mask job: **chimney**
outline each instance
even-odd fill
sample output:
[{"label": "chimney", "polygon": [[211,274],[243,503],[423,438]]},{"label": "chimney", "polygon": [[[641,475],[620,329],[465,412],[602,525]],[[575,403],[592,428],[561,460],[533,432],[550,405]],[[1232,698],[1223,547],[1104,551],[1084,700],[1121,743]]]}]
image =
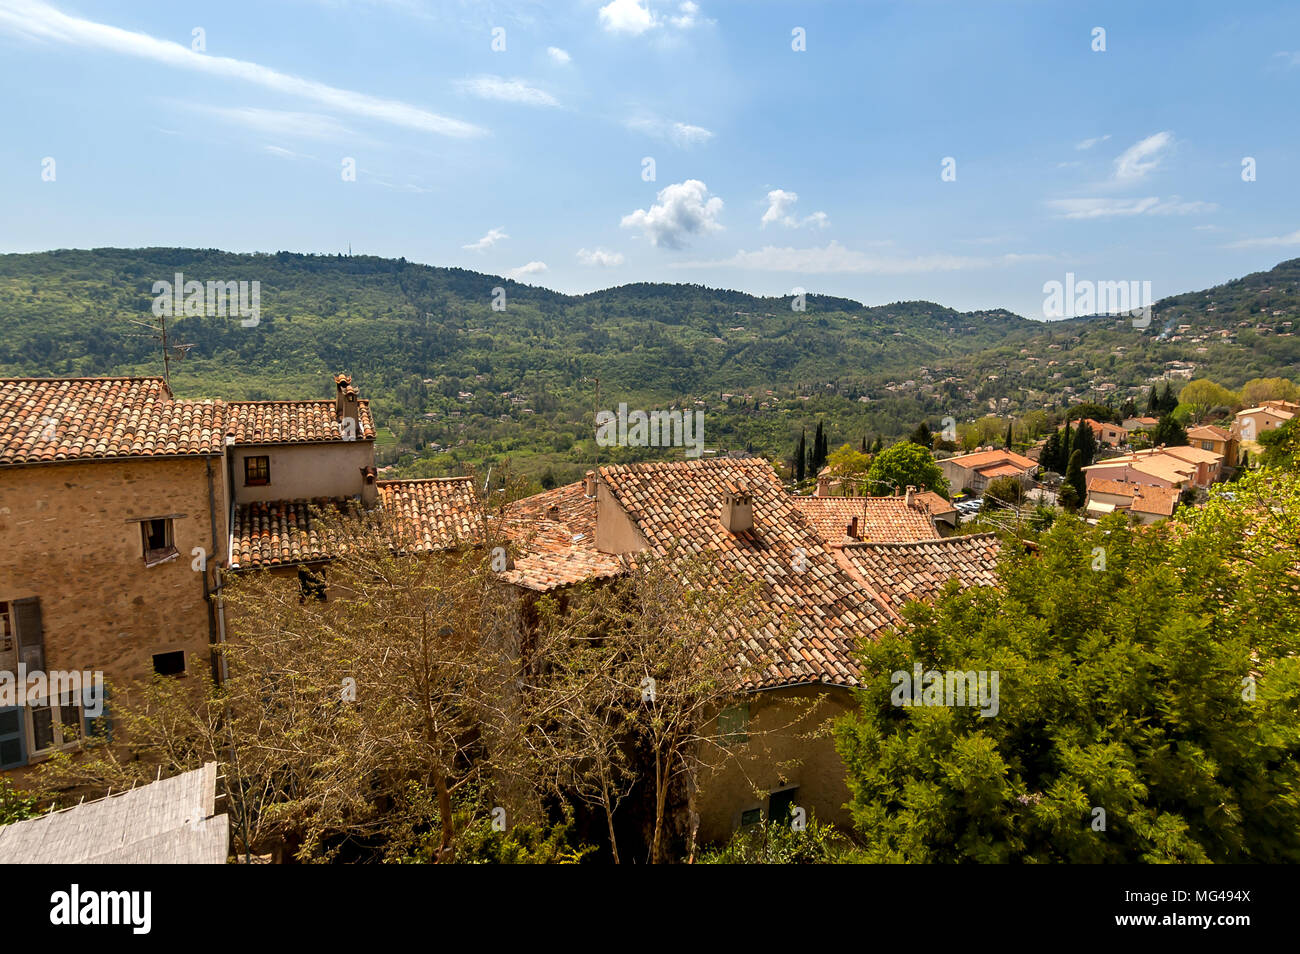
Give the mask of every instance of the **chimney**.
[{"label": "chimney", "polygon": [[362,500],[367,507],[372,505],[378,500],[378,491],[376,483],[377,477],[377,469],[372,465],[359,468],[363,478]]},{"label": "chimney", "polygon": [[336,410],[340,421],[344,416],[344,394],[345,390],[353,385],[350,376],[341,373],[335,376],[334,380],[336,385]]},{"label": "chimney", "polygon": [[818,475],[817,480],[817,485],[815,493],[815,497],[826,497],[830,496],[830,478],[828,474],[823,473]]},{"label": "chimney", "polygon": [[913,495],[916,493],[917,487],[910,485],[906,487],[905,500],[905,505],[910,508],[913,504]]},{"label": "chimney", "polygon": [[846,536],[852,539],[859,539],[859,518],[855,515],[846,527]]},{"label": "chimney", "polygon": [[558,521],[560,517],[560,507],[556,504],[552,504],[546,508],[546,514],[547,518],[554,521]]},{"label": "chimney", "polygon": [[595,470],[588,470],[584,477],[584,495],[589,498],[593,498],[596,496],[597,480]]},{"label": "chimney", "polygon": [[722,502],[720,521],[723,528],[729,532],[737,535],[750,530],[753,526],[753,507],[752,496],[744,489],[730,482],[725,487]]}]

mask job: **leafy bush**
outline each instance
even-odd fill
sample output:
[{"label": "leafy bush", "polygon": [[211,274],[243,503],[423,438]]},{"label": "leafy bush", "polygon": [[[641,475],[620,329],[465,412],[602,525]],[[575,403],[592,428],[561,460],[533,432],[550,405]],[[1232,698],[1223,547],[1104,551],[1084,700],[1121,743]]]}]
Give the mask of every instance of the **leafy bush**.
[{"label": "leafy bush", "polygon": [[709,864],[834,864],[855,863],[860,861],[857,847],[845,836],[829,825],[817,821],[815,817],[809,817],[805,831],[795,831],[787,824],[762,823],[739,830],[725,846],[705,851],[699,858],[700,863]]}]

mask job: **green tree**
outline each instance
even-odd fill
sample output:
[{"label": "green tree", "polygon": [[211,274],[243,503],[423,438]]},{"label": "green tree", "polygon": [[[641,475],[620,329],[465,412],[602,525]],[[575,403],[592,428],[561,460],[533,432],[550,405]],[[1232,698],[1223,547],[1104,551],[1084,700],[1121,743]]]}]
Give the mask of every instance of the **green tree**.
[{"label": "green tree", "polygon": [[923,420],[907,439],[912,443],[928,449],[932,448],[933,436],[928,426],[927,422]]},{"label": "green tree", "polygon": [[0,825],[35,817],[40,814],[37,807],[39,797],[36,793],[15,789],[10,778],[0,777]]},{"label": "green tree", "polygon": [[1013,439],[1013,422],[1008,420],[1004,445],[1008,450],[1012,449]]},{"label": "green tree", "polygon": [[[906,607],[907,626],[862,646],[861,710],[837,725],[837,745],[846,766],[852,816],[870,860],[880,862],[1300,862],[1300,612],[1290,588],[1277,586],[1300,565],[1300,476],[1290,473],[1247,474],[1232,490],[1157,527],[1134,528],[1117,515],[1092,528],[1077,520],[1057,519],[1032,555],[1017,547],[1004,549],[997,588],[949,589],[935,604]],[[998,674],[997,714],[984,718],[976,707],[899,706],[898,673],[913,674],[917,665],[926,671]]]},{"label": "green tree", "polygon": [[1153,432],[1151,440],[1154,446],[1188,446],[1188,438],[1185,428],[1170,414],[1166,414],[1160,420]]},{"label": "green tree", "polygon": [[1063,485],[1071,488],[1073,492],[1072,498],[1074,503],[1074,507],[1081,505],[1086,497],[1086,489],[1085,476],[1082,469],[1082,452],[1077,449],[1071,452],[1068,464],[1063,477]]},{"label": "green tree", "polygon": [[1241,401],[1244,406],[1251,407],[1257,406],[1266,400],[1275,399],[1295,402],[1300,401],[1300,388],[1290,379],[1278,377],[1252,379],[1243,386],[1241,394]]},{"label": "green tree", "polygon": [[1185,409],[1186,416],[1195,423],[1200,423],[1212,416],[1219,416],[1230,411],[1240,403],[1240,396],[1209,379],[1198,379],[1189,382],[1179,394],[1179,407]]},{"label": "green tree", "polygon": [[947,498],[949,491],[948,482],[928,450],[912,441],[905,441],[894,445],[877,455],[872,462],[868,474],[870,493],[879,496],[888,495],[895,489],[903,489],[909,486],[932,490]]}]

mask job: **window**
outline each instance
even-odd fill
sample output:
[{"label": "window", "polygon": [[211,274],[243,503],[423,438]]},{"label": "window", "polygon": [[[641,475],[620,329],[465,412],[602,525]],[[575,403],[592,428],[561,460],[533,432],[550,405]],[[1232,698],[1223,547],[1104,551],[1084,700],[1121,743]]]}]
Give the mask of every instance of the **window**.
[{"label": "window", "polygon": [[1212,451],[1214,450],[1212,442],[1205,440],[1201,442],[1201,449],[1208,451]]},{"label": "window", "polygon": [[269,485],[269,456],[250,456],[244,458],[245,480],[245,486]]},{"label": "window", "polygon": [[143,553],[146,564],[154,564],[171,558],[179,554],[174,545],[173,522],[172,518],[155,518],[141,521]]},{"label": "window", "polygon": [[42,618],[39,597],[28,597],[0,603],[0,672],[17,673],[18,664],[24,664],[29,672],[44,671],[45,667]]},{"label": "window", "polygon": [[727,746],[741,744],[748,740],[747,730],[749,719],[749,708],[747,703],[722,710],[718,717],[718,732],[720,744]]},{"label": "window", "polygon": [[155,674],[166,676],[184,675],[186,670],[185,656],[183,651],[171,651],[152,655]]},{"label": "window", "polygon": [[[21,746],[6,755],[0,755],[0,763],[9,766],[9,757],[17,751],[22,759],[22,764],[59,750],[78,746],[82,735],[82,715],[79,697],[74,693],[68,693],[60,698],[32,704],[26,707],[24,719],[19,716],[17,723],[12,720],[7,721],[10,730],[25,723],[25,731]],[[0,717],[0,749],[5,745],[4,719]],[[5,710],[6,714],[15,710]]]},{"label": "window", "polygon": [[300,603],[305,603],[310,597],[322,602],[326,601],[327,595],[327,584],[324,567],[314,570],[305,567],[299,567],[298,576],[300,591]]},{"label": "window", "polygon": [[758,808],[742,811],[740,823],[742,828],[760,823],[762,819],[762,810]]},{"label": "window", "polygon": [[788,824],[795,804],[798,788],[794,787],[770,793],[769,798],[769,822],[775,824]]},{"label": "window", "polygon": [[17,672],[17,646],[9,602],[0,601],[0,672]]}]

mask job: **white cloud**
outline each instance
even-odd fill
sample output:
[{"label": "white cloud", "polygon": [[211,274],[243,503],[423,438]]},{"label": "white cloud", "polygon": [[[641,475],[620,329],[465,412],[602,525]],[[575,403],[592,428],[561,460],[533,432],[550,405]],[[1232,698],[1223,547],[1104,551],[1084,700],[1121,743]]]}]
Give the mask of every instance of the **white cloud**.
[{"label": "white cloud", "polygon": [[1211,212],[1217,209],[1217,204],[1198,201],[1184,201],[1177,195],[1162,200],[1158,197],[1128,198],[1069,198],[1048,200],[1047,205],[1058,213],[1057,217],[1069,219],[1092,219],[1146,215],[1180,215]]},{"label": "white cloud", "polygon": [[313,157],[304,156],[290,150],[277,146],[268,144],[263,147],[265,151],[278,157],[292,160],[296,160],[302,158],[311,158]]},{"label": "white cloud", "polygon": [[562,65],[566,65],[570,63],[572,59],[571,55],[565,50],[554,46],[547,47],[547,53],[551,60],[556,63]]},{"label": "white cloud", "polygon": [[517,79],[508,79],[492,75],[484,75],[457,81],[457,86],[463,91],[482,99],[510,102],[528,105],[553,107],[560,104],[553,96],[544,91],[528,86],[524,81]]},{"label": "white cloud", "polygon": [[1281,51],[1274,54],[1275,58],[1279,57],[1283,58],[1283,67],[1290,68],[1300,66],[1300,52]]},{"label": "white cloud", "polygon": [[1087,150],[1097,145],[1110,139],[1111,135],[1107,134],[1102,136],[1089,138],[1082,141],[1076,144],[1076,150]]},{"label": "white cloud", "polygon": [[666,25],[679,30],[688,30],[700,25],[714,22],[701,16],[699,4],[691,0],[684,0],[676,5],[676,12],[665,17],[654,12],[650,6],[650,0],[612,0],[600,8],[598,16],[602,27],[609,32],[638,36],[649,31]]},{"label": "white cloud", "polygon": [[768,207],[761,219],[760,227],[764,228],[774,223],[790,228],[796,228],[806,225],[818,228],[826,228],[829,224],[828,216],[824,212],[818,211],[801,220],[793,215],[793,209],[798,200],[798,193],[778,189],[767,192]]},{"label": "white cloud", "polygon": [[654,246],[676,249],[684,247],[687,236],[721,230],[722,226],[716,221],[723,208],[723,200],[717,196],[709,197],[707,186],[700,180],[691,179],[680,183],[670,185],[659,191],[656,202],[647,210],[639,209],[623,217],[621,221],[622,228],[640,228]]},{"label": "white cloud", "polygon": [[196,52],[178,43],[68,15],[44,3],[33,0],[5,0],[0,7],[0,30],[30,39],[65,43],[80,47],[105,50],[174,67],[249,82],[275,92],[308,99],[335,110],[410,129],[460,138],[482,135],[486,131],[473,124],[445,117],[404,102],[378,97],[287,74],[253,62]]},{"label": "white cloud", "polygon": [[674,267],[691,268],[735,268],[763,271],[797,272],[807,274],[849,273],[870,274],[910,274],[1010,266],[1022,263],[1051,260],[1050,255],[1009,253],[1000,256],[982,257],[944,255],[927,255],[907,257],[886,257],[870,255],[851,249],[833,241],[824,247],[798,248],[768,246],[755,251],[742,250],[725,260],[675,263]]},{"label": "white cloud", "polygon": [[699,7],[697,3],[687,0],[679,5],[677,15],[669,18],[669,22],[678,29],[689,29],[699,24]]},{"label": "white cloud", "polygon": [[713,132],[701,126],[680,122],[663,120],[651,115],[625,120],[624,125],[631,130],[642,132],[684,148],[705,143],[713,137]]},{"label": "white cloud", "polygon": [[580,263],[587,266],[608,267],[618,266],[624,264],[624,256],[617,252],[611,252],[598,248],[590,251],[584,248],[578,250],[577,257]]},{"label": "white cloud", "polygon": [[1300,229],[1291,233],[1280,236],[1243,239],[1224,246],[1228,248],[1255,248],[1300,246]]},{"label": "white cloud", "polygon": [[482,251],[491,247],[499,241],[510,238],[502,228],[492,228],[481,238],[475,242],[462,246],[463,249],[477,251]]},{"label": "white cloud", "polygon": [[610,32],[639,35],[656,26],[656,20],[642,0],[612,0],[608,4],[600,8],[598,16],[602,27]]},{"label": "white cloud", "polygon": [[516,280],[544,273],[548,271],[548,267],[544,262],[538,261],[531,261],[522,266],[510,270],[508,276]]},{"label": "white cloud", "polygon": [[1139,180],[1158,167],[1164,157],[1160,154],[1174,142],[1172,132],[1162,131],[1146,137],[1124,151],[1115,161],[1114,179],[1118,182],[1131,182]]}]

